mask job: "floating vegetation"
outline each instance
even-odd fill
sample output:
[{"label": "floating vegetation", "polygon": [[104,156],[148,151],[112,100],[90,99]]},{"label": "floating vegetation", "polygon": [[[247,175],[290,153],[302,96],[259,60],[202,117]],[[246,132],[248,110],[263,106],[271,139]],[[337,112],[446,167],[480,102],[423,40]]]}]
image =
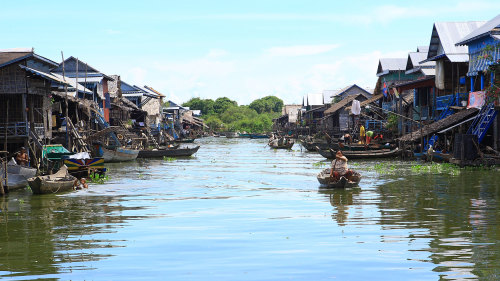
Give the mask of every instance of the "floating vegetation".
[{"label": "floating vegetation", "polygon": [[89,175],[90,182],[92,183],[99,184],[104,184],[107,180],[108,182],[109,178],[108,175],[101,175],[97,173],[93,173]]},{"label": "floating vegetation", "polygon": [[375,164],[372,168],[368,168],[368,170],[373,170],[379,174],[383,174],[392,175],[405,173],[420,174],[425,174],[429,173],[436,174],[443,174],[458,175],[462,170],[461,168],[453,164],[447,163],[438,163],[420,164],[408,166],[400,163],[383,162]]},{"label": "floating vegetation", "polygon": [[163,159],[164,160],[170,162],[172,162],[176,160],[176,158],[164,156]]},{"label": "floating vegetation", "polygon": [[432,164],[424,165],[413,165],[410,170],[414,173],[420,174],[424,173],[443,174],[457,175],[461,173],[461,169],[460,167],[453,164],[447,163],[430,163]]},{"label": "floating vegetation", "polygon": [[314,166],[312,167],[318,168],[323,167],[327,165],[327,162],[321,161],[311,164]]}]

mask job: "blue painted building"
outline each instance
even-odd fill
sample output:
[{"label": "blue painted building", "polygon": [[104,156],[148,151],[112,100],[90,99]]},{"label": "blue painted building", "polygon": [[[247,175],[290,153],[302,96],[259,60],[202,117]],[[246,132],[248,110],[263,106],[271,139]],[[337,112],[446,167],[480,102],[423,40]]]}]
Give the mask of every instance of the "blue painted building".
[{"label": "blue painted building", "polygon": [[468,89],[472,92],[479,90],[483,90],[495,80],[494,72],[491,72],[489,77],[486,77],[486,73],[490,65],[500,64],[500,14],[494,18],[472,32],[456,43],[456,46],[467,46],[469,51],[469,66],[467,74],[468,78]]}]

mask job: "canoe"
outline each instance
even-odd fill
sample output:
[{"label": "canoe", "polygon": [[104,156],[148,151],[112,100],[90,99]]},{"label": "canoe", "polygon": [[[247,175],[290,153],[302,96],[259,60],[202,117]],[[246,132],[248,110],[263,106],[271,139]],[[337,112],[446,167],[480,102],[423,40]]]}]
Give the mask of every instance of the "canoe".
[{"label": "canoe", "polygon": [[111,149],[106,148],[102,146],[100,146],[99,150],[100,154],[99,156],[103,158],[105,163],[106,162],[122,162],[135,160],[138,156],[139,150],[118,147]]},{"label": "canoe", "polygon": [[70,175],[66,166],[62,166],[60,170],[57,173],[50,175],[33,177],[28,179],[28,183],[34,195],[35,194],[46,194],[62,192],[72,190],[75,182],[76,178]]},{"label": "canoe", "polygon": [[361,179],[361,174],[355,171],[353,171],[353,175],[352,175],[350,180],[342,176],[340,178],[338,181],[332,181],[330,177],[330,172],[331,168],[326,168],[317,175],[318,182],[324,187],[333,188],[347,188],[354,187],[358,185]]},{"label": "canoe", "polygon": [[[393,149],[381,149],[377,150],[357,151],[342,151],[342,154],[349,159],[360,159],[381,158],[385,158],[398,156],[400,152],[398,148]],[[324,157],[328,159],[335,159],[335,151],[331,149],[327,150],[324,150],[317,148],[318,152]]]},{"label": "canoe", "polygon": [[200,147],[201,146],[197,146],[192,148],[187,147],[183,148],[167,148],[163,149],[143,150],[139,151],[138,158],[145,158],[166,157],[183,157],[190,156],[197,152]]},{"label": "canoe", "polygon": [[293,141],[289,143],[284,145],[275,145],[269,144],[270,147],[274,149],[291,149],[293,147],[294,143]]}]

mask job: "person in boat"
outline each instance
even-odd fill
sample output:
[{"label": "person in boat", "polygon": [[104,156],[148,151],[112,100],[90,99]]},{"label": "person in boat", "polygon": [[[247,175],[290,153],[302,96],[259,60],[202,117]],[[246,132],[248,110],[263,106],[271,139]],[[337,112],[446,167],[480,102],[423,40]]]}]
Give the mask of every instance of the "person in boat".
[{"label": "person in boat", "polygon": [[360,123],[359,134],[359,138],[361,141],[363,145],[365,142],[365,126],[364,128],[363,124]]},{"label": "person in boat", "polygon": [[29,158],[25,147],[21,147],[20,151],[16,154],[15,161],[16,159],[17,164],[24,166],[28,166],[29,162]]},{"label": "person in boat", "polygon": [[348,133],[347,133],[343,136],[344,138],[344,143],[350,145],[352,144],[352,136]]},{"label": "person in boat", "polygon": [[330,178],[335,179],[333,180],[338,181],[342,175],[348,179],[350,179],[353,174],[353,172],[352,171],[348,169],[348,167],[347,163],[348,159],[343,155],[341,150],[336,151],[336,158],[332,161],[331,165]]},{"label": "person in boat", "polygon": [[369,145],[374,134],[374,132],[372,131],[367,131],[366,134],[366,144]]}]

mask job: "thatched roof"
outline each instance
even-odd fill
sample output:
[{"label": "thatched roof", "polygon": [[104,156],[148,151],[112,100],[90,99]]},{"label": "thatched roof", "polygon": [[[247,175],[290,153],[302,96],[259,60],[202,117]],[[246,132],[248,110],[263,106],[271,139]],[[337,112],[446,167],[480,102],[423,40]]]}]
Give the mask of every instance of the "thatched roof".
[{"label": "thatched roof", "polygon": [[441,130],[451,126],[460,122],[478,113],[478,109],[474,108],[462,110],[441,120],[439,120],[428,125],[422,127],[422,130],[418,130],[412,133],[404,135],[397,140],[401,141],[414,141],[418,140],[422,136],[424,137],[435,133]]}]

